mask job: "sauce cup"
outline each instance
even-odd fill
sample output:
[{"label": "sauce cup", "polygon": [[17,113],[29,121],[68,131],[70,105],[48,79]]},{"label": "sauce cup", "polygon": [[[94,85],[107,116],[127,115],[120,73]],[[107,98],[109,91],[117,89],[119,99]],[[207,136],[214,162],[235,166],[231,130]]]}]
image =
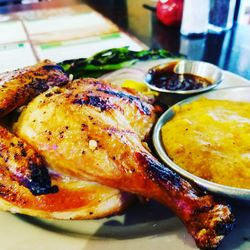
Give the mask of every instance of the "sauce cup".
[{"label": "sauce cup", "polygon": [[[158,65],[154,67],[149,69],[145,75],[144,81],[149,88],[155,91],[160,92],[160,101],[167,105],[171,105],[190,96],[202,93],[211,90],[216,87],[223,82],[224,77],[223,72],[220,68],[210,63],[205,62],[201,61],[181,60],[176,60],[176,61]],[[206,79],[211,83],[195,89],[183,89],[180,86],[177,90],[163,88],[155,85],[154,82],[155,78],[154,77],[154,72],[165,72],[164,69],[169,67],[172,68],[172,72],[179,77],[180,82],[183,82],[183,75],[192,76],[200,78]],[[166,80],[169,76],[166,73]],[[164,73],[160,74],[164,76]]]}]

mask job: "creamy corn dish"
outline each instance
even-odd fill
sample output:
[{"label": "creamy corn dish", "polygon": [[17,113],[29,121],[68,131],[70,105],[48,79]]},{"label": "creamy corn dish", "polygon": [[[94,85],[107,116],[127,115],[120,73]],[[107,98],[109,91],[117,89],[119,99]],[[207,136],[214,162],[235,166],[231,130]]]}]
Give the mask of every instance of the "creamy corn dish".
[{"label": "creamy corn dish", "polygon": [[163,144],[168,155],[176,164],[195,175],[213,182],[225,185],[241,188],[250,188],[250,103],[244,102],[238,102],[222,100],[213,100],[201,98],[190,103],[175,107],[175,116],[163,126],[161,132]]}]

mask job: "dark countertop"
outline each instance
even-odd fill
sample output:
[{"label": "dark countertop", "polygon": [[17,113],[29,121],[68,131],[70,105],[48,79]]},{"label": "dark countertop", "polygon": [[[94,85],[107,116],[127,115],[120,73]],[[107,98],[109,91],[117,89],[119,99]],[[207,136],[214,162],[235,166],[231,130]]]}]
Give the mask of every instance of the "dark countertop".
[{"label": "dark countertop", "polygon": [[155,3],[151,0],[81,0],[51,0],[53,1],[39,3],[31,5],[0,6],[0,13],[7,13],[19,10],[35,9],[60,6],[69,5],[81,2],[86,3],[110,19],[124,30],[133,35],[146,44],[149,48],[163,48],[168,50],[173,53],[178,54],[180,53],[186,55],[188,59],[201,60],[213,63],[223,68],[246,78],[250,80],[250,26],[239,25],[235,24],[231,30],[221,34],[208,34],[204,37],[199,39],[189,39],[180,35],[179,28],[171,28],[163,25],[157,20],[154,12],[143,8],[143,4],[151,4]]},{"label": "dark countertop", "polygon": [[155,13],[146,9],[141,6],[145,3],[150,3],[152,6],[152,1],[146,0],[105,0],[86,0],[87,3],[117,24],[126,31],[132,34],[146,44],[149,48],[163,48],[177,54],[181,53],[187,56],[187,58],[197,60],[202,60],[213,63],[224,69],[250,79],[250,26],[236,25],[230,30],[221,34],[208,34],[204,37],[199,39],[188,39],[187,37],[181,36],[178,28],[172,28],[165,26],[156,19]]}]

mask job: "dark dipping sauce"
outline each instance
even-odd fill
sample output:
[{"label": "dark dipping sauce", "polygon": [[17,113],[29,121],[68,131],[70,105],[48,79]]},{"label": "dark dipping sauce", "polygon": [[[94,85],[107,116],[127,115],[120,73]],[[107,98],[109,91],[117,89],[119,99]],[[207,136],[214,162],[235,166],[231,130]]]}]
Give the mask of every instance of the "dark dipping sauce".
[{"label": "dark dipping sauce", "polygon": [[167,64],[164,67],[160,66],[155,67],[149,70],[146,76],[146,80],[150,85],[154,85],[158,88],[174,91],[179,90],[194,90],[206,87],[213,84],[213,82],[212,81],[202,77],[188,73],[180,74],[175,73],[174,70],[175,67],[178,62],[174,62],[172,63]]}]

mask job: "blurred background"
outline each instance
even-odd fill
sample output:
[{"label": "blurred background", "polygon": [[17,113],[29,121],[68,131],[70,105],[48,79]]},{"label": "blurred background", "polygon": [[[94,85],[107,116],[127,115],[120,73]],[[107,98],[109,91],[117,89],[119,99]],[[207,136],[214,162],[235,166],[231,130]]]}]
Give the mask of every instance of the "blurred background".
[{"label": "blurred background", "polygon": [[[236,0],[235,13],[235,15],[234,20],[241,24],[243,24],[250,25],[250,1],[248,0]],[[91,1],[97,8],[99,4],[100,5],[103,6],[104,2],[106,6],[106,9],[119,8],[124,7],[125,9],[128,1],[126,0],[94,0],[84,1],[84,0],[80,2],[87,2],[91,4]],[[5,6],[19,4],[31,4],[31,5],[38,2],[52,1],[54,0],[0,0],[0,7]],[[133,1],[136,2],[144,3],[154,6],[152,5],[156,4],[157,0],[148,0],[142,1],[138,0],[140,1]],[[229,1],[231,0],[227,0],[225,1]],[[166,2],[168,1],[164,1],[162,2]]]},{"label": "blurred background", "polygon": [[[8,0],[10,1],[0,0],[0,13],[3,14],[20,10],[43,8],[43,4],[47,3],[51,6],[65,6],[74,3],[86,3],[119,26],[125,32],[132,35],[142,42],[150,48],[164,48],[175,54],[183,54],[189,59],[208,61],[217,65],[222,68],[250,79],[250,0],[157,0],[87,0],[83,1],[71,0]],[[200,33],[196,36],[196,30],[191,30],[202,24],[198,21],[198,16],[203,17],[206,12],[206,8],[210,8],[207,12],[209,16],[209,26],[205,27],[205,31]],[[194,24],[191,23],[190,18],[184,18],[190,11],[191,17],[195,15]],[[205,7],[206,3],[210,2],[210,7]],[[198,8],[194,1],[202,7]],[[185,29],[192,29],[189,31]],[[184,11],[182,16],[182,10]]]}]

